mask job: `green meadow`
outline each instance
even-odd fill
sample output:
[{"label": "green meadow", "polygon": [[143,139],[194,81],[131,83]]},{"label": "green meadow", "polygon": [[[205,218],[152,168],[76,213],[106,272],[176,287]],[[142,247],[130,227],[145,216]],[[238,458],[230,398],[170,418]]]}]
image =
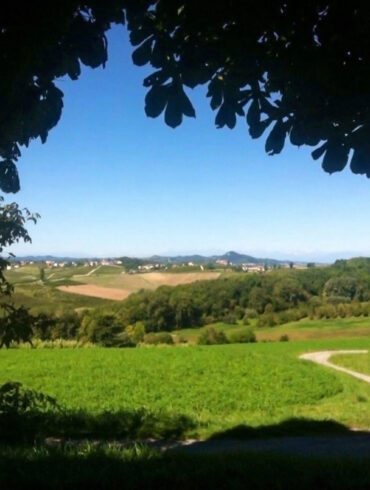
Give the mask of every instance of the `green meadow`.
[{"label": "green meadow", "polygon": [[[299,321],[286,323],[287,324],[271,327],[257,327],[254,319],[250,319],[250,326],[254,331],[257,341],[279,341],[282,336],[287,336],[290,341],[310,340],[350,338],[370,338],[370,317],[349,317],[351,318],[321,319],[311,320],[307,319],[303,319]],[[207,327],[182,329],[173,333],[175,340],[184,339],[191,343],[196,343],[199,336]],[[229,325],[225,323],[219,322],[211,325],[218,331],[222,330],[229,339],[234,334],[243,332],[247,327],[240,324]]]},{"label": "green meadow", "polygon": [[333,363],[364,374],[370,375],[370,353],[365,354],[345,354],[335,355],[331,358],[331,362]]},{"label": "green meadow", "polygon": [[[75,417],[76,424],[70,422],[68,430],[60,423],[58,431],[71,430],[86,434],[104,428],[104,435],[147,437],[151,436],[160,437],[167,436],[204,438],[217,435],[242,434],[267,426],[276,427],[288,420],[311,420],[365,428],[370,426],[370,385],[344,374],[298,359],[299,354],[313,350],[370,348],[370,339],[344,339],[340,340],[245,344],[210,346],[159,347],[128,349],[13,349],[0,351],[0,384],[10,381],[19,381],[26,387],[54,397],[71,420]],[[298,430],[300,424],[285,424],[285,431]]]}]

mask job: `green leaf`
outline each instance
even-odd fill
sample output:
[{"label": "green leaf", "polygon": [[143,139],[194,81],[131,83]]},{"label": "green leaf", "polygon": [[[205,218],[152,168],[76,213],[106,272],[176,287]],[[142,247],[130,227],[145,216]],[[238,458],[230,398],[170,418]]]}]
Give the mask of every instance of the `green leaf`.
[{"label": "green leaf", "polygon": [[222,105],[223,98],[223,88],[222,84],[218,78],[215,78],[209,83],[208,88],[207,97],[210,97],[211,99],[210,105],[213,111],[214,110]]},{"label": "green leaf", "polygon": [[0,188],[3,192],[10,193],[17,193],[20,189],[20,185],[18,173],[17,169],[14,163],[8,160],[0,162]]},{"label": "green leaf", "polygon": [[257,99],[253,99],[253,100],[248,110],[247,117],[247,122],[250,127],[252,126],[256,126],[260,121],[260,109],[259,104]]},{"label": "green leaf", "polygon": [[159,85],[160,86],[154,86],[150,89],[145,98],[145,112],[148,117],[156,118],[162,113],[166,106],[168,101],[168,87]]},{"label": "green leaf", "polygon": [[327,143],[324,143],[324,144],[312,151],[311,154],[313,159],[316,160],[318,159],[323,155],[327,148]]},{"label": "green leaf", "polygon": [[162,69],[153,73],[144,79],[143,84],[145,87],[149,87],[153,85],[161,85],[167,81],[170,77],[171,76],[169,72],[163,69]]},{"label": "green leaf", "polygon": [[325,172],[332,173],[342,171],[346,165],[348,160],[349,148],[348,146],[341,142],[328,142],[327,146],[327,150],[323,159],[322,166]]},{"label": "green leaf", "polygon": [[221,106],[216,116],[215,121],[217,128],[221,128],[225,126],[225,125],[232,129],[235,127],[236,123],[236,117],[235,112],[232,107],[228,103],[224,102]]},{"label": "green leaf", "polygon": [[130,32],[130,41],[133,46],[136,46],[140,44],[145,40],[151,35],[151,31],[147,28],[143,28],[139,29],[136,29]]},{"label": "green leaf", "polygon": [[291,129],[290,134],[290,142],[294,145],[298,146],[302,146],[305,142],[305,134],[301,127],[298,123],[294,123]]},{"label": "green leaf", "polygon": [[168,99],[168,103],[165,112],[165,121],[167,125],[173,128],[179,126],[182,122],[182,118],[183,114],[181,108],[181,102],[178,96],[174,95]]},{"label": "green leaf", "polygon": [[152,47],[152,39],[150,38],[138,47],[132,54],[132,59],[135,65],[140,66],[147,64],[150,60],[152,52],[151,45]]},{"label": "green leaf", "polygon": [[369,148],[365,148],[362,146],[355,148],[353,156],[351,160],[350,167],[353,173],[358,174],[366,174],[367,177],[370,177],[370,156]]},{"label": "green leaf", "polygon": [[182,113],[187,116],[195,118],[196,114],[193,106],[190,100],[182,88],[181,87],[180,98],[180,105]]},{"label": "green leaf", "polygon": [[276,123],[269,135],[266,141],[265,147],[265,151],[270,155],[277,154],[281,152],[284,146],[286,135],[286,126],[281,120],[276,122]]},{"label": "green leaf", "polygon": [[249,128],[249,133],[253,139],[259,138],[272,121],[271,119],[266,119],[266,120],[258,122],[256,123],[258,124],[251,125]]}]

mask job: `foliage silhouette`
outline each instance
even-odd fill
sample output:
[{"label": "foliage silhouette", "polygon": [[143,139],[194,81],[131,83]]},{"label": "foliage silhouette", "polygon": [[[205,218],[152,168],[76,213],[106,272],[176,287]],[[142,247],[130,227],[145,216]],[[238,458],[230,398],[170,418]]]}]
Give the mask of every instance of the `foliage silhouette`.
[{"label": "foliage silhouette", "polygon": [[8,382],[0,387],[0,441],[6,442],[11,441],[25,442],[42,441],[47,437],[57,437],[83,439],[93,438],[108,439],[143,439],[149,437],[168,439],[177,438],[183,438],[185,434],[195,427],[195,422],[185,415],[176,415],[164,412],[158,413],[153,413],[143,408],[139,410],[124,410],[94,414],[82,410],[78,411],[65,409],[59,405],[54,398],[36,391],[24,388],[20,382]]},{"label": "foliage silhouette", "polygon": [[[314,456],[309,448],[306,454],[278,454],[270,451],[261,453],[243,452],[236,443],[225,452],[219,450],[214,453],[206,447],[222,448],[227,446],[227,440],[198,441],[193,445],[182,447],[170,444],[175,451],[162,452],[147,448],[140,444],[105,443],[101,441],[76,443],[65,441],[56,446],[34,445],[30,446],[14,444],[10,447],[0,446],[0,485],[4,488],[38,488],[42,489],[57,488],[64,489],[78,487],[96,489],[121,488],[140,489],[175,488],[183,490],[188,489],[228,488],[239,489],[270,489],[295,488],[298,480],[300,489],[335,490],[370,488],[370,470],[363,457],[358,458],[331,455]],[[351,435],[339,426],[336,439],[333,431],[333,447],[340,445],[345,448],[346,434],[362,443],[369,436],[365,434]],[[318,435],[326,432],[322,430],[325,423],[310,421],[302,421],[298,423],[319,429],[312,432]],[[276,433],[281,432],[278,424],[270,429]]]},{"label": "foliage silhouette", "polygon": [[76,0],[26,3],[20,10],[15,2],[2,1],[0,9],[0,47],[2,76],[0,84],[0,102],[2,110],[0,121],[0,188],[5,192],[18,192],[19,184],[16,162],[20,155],[20,146],[28,146],[31,140],[38,137],[45,143],[49,132],[58,122],[63,108],[63,93],[55,84],[60,77],[69,76],[73,81],[79,78],[82,64],[92,67],[104,66],[108,58],[106,32],[113,23],[126,24],[134,47],[133,62],[139,66],[149,64],[156,70],[143,80],[148,90],[145,100],[145,111],[148,117],[157,117],[163,112],[166,124],[173,128],[180,125],[184,117],[195,117],[195,111],[184,88],[192,88],[207,83],[211,109],[217,111],[215,122],[217,127],[234,128],[238,118],[246,118],[251,138],[259,138],[270,127],[265,147],[267,153],[273,155],[281,152],[287,139],[292,144],[313,146],[312,156],[316,160],[321,158],[323,170],[330,173],[343,170],[349,160],[352,172],[370,176],[370,107],[369,82],[370,6],[365,2],[275,0],[214,2],[210,0],[195,2],[191,0],[106,0],[103,4],[94,0],[81,3]]},{"label": "foliage silhouette", "polygon": [[[0,348],[4,346],[9,347],[12,341],[18,342],[31,342],[32,333],[33,318],[24,307],[15,307],[9,299],[13,291],[13,287],[6,278],[4,273],[10,262],[1,255],[0,256]],[[3,249],[21,241],[32,242],[26,227],[27,222],[31,221],[35,223],[40,216],[37,214],[33,214],[27,209],[21,209],[17,203],[4,204],[2,195],[0,198],[0,254],[5,253]]]}]

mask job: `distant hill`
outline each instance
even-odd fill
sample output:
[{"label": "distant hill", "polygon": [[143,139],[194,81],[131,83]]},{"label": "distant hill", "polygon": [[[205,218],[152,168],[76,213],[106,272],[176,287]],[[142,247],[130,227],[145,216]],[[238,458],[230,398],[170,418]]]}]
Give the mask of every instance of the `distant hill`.
[{"label": "distant hill", "polygon": [[[232,264],[237,265],[245,263],[262,264],[273,265],[286,264],[289,260],[280,260],[269,258],[257,258],[249,255],[237,253],[233,250],[221,255],[203,256],[198,254],[190,255],[167,256],[155,255],[147,258],[125,257],[116,257],[127,267],[135,267],[150,262],[154,262],[164,264],[170,263],[175,264],[189,263],[200,264],[213,263],[219,260],[225,260]],[[28,261],[40,262],[49,261],[64,262],[90,260],[99,260],[99,258],[91,258],[59,257],[51,255],[35,256],[30,255],[26,256],[18,256],[10,260],[17,261],[23,260]]]},{"label": "distant hill", "polygon": [[192,262],[195,264],[203,264],[217,261],[218,260],[225,260],[232,264],[238,265],[244,263],[275,265],[284,264],[288,262],[269,258],[258,258],[248,255],[238,253],[234,251],[230,251],[222,255],[215,255],[209,256],[195,255],[173,256],[161,256],[155,255],[149,258],[150,261],[162,263],[185,263]]}]

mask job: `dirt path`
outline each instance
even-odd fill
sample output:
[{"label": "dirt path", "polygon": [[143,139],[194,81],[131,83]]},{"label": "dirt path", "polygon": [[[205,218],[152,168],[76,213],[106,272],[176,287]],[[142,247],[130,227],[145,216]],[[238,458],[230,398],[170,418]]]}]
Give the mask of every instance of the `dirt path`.
[{"label": "dirt path", "polygon": [[363,381],[370,383],[370,376],[365,374],[354,371],[329,362],[330,357],[334,355],[341,354],[367,354],[369,350],[335,350],[333,351],[321,351],[302,354],[300,357],[300,359],[308,360],[324,366],[329,367],[338,371],[343,372]]},{"label": "dirt path", "polygon": [[99,266],[92,270],[86,274],[85,274],[87,277],[91,275],[102,267],[100,264]]}]

